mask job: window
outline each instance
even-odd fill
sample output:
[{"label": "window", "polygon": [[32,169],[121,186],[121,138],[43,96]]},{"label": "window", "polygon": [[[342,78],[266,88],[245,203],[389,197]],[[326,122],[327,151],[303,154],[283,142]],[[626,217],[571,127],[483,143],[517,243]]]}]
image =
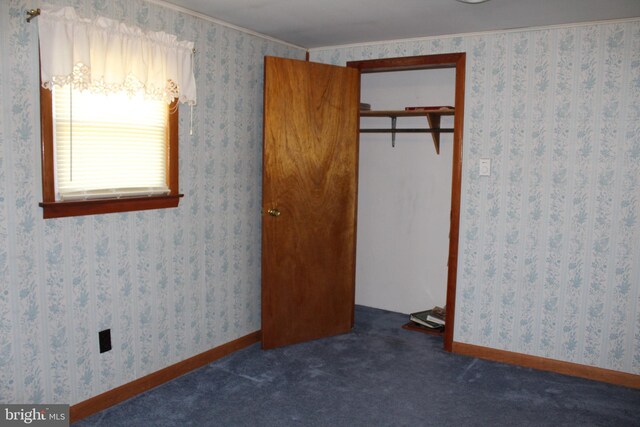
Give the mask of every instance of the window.
[{"label": "window", "polygon": [[124,93],[107,95],[75,90],[71,91],[69,85],[51,90],[41,89],[43,189],[44,218],[150,209],[176,207],[181,196],[178,192],[178,110],[176,102],[169,104],[161,100],[145,99],[141,93],[131,97]]},{"label": "window", "polygon": [[166,178],[167,148],[166,133],[168,116],[166,103],[161,100],[147,99],[140,94],[130,97],[123,93],[105,95],[73,90],[70,85],[53,89],[53,111],[55,159],[54,163],[57,200],[69,200],[142,195],[163,195],[169,193],[169,184]]},{"label": "window", "polygon": [[58,9],[43,8],[39,17],[41,91],[42,170],[43,190],[43,216],[47,218],[176,207],[180,198],[178,183],[178,101],[193,106],[196,102],[196,90],[193,72],[193,42],[178,41],[176,36],[161,32],[150,32],[102,17],[88,19],[79,17],[71,6]]}]

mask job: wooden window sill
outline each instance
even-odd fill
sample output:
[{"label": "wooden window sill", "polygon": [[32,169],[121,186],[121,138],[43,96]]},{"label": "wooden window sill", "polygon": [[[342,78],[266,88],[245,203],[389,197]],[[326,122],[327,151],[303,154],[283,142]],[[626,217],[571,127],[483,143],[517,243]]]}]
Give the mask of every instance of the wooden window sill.
[{"label": "wooden window sill", "polygon": [[43,218],[54,218],[89,215],[135,211],[168,208],[173,208],[178,206],[180,198],[184,196],[183,194],[177,194],[175,195],[152,196],[142,197],[128,197],[109,199],[101,199],[74,201],[58,202],[42,202],[38,205],[43,208]]}]

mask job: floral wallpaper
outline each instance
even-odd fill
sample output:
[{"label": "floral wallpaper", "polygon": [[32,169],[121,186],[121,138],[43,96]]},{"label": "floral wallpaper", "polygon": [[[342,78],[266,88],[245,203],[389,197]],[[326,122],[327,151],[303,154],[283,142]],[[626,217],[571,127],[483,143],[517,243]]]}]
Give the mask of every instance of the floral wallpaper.
[{"label": "floral wallpaper", "polygon": [[[41,195],[37,20],[25,23],[25,10],[43,5],[41,1],[0,1],[0,219],[0,403],[75,403],[260,329],[260,227],[263,55],[304,58],[306,52],[139,0],[53,0],[48,4],[73,6],[85,18],[99,15],[157,31],[162,30],[196,42],[195,71],[198,89],[198,104],[193,110],[193,135],[189,134],[190,108],[180,107],[180,189],[185,195],[177,209],[42,220]],[[113,350],[101,355],[98,350],[98,331],[111,327]]]},{"label": "floral wallpaper", "polygon": [[[260,224],[263,55],[304,58],[304,51],[244,33],[141,0],[51,0],[49,4],[74,6],[82,16],[100,15],[158,31],[170,32],[196,43],[195,67],[199,101],[193,112],[193,135],[189,134],[189,109],[181,106],[180,157],[180,187],[185,196],[177,209],[43,220],[41,208],[37,22],[25,23],[25,10],[43,5],[40,1],[12,0],[0,2],[0,319],[0,403],[76,403],[260,328]],[[467,61],[463,187],[455,340],[474,344],[640,374],[640,19],[604,23],[312,50],[312,60],[343,65],[347,60],[466,51]],[[113,351],[99,355],[97,333],[106,327],[112,330]],[[478,177],[477,159],[492,158],[492,176]]]},{"label": "floral wallpaper", "polygon": [[[352,60],[456,52],[467,52],[462,204],[454,341],[484,346],[631,373],[640,375],[640,18],[603,23],[413,40],[311,50],[311,60],[340,65]],[[491,177],[478,176],[478,158],[492,159]]]}]

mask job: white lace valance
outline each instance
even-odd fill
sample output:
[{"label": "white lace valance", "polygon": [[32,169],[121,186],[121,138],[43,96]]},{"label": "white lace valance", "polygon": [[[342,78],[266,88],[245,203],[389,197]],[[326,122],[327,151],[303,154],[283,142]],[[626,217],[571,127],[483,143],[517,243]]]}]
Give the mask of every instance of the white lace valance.
[{"label": "white lace valance", "polygon": [[154,98],[160,98],[170,102],[176,99],[190,105],[196,104],[196,88],[192,64],[193,42],[177,40],[176,36],[162,32],[149,32],[107,18],[99,17],[93,20],[80,18],[71,6],[55,10],[43,9],[38,19],[39,31],[42,85],[46,88],[73,83],[74,87],[104,93],[119,91],[137,92],[142,91]]}]

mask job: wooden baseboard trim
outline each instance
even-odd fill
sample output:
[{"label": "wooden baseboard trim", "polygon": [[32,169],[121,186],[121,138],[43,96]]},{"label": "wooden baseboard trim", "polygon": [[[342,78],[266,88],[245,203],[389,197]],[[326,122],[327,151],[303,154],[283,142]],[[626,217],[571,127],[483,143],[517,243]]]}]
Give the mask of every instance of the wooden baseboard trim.
[{"label": "wooden baseboard trim", "polygon": [[547,371],[593,380],[619,385],[632,388],[640,388],[640,375],[636,375],[628,373],[590,366],[535,356],[463,343],[457,342],[453,342],[453,352],[459,354],[505,363]]},{"label": "wooden baseboard trim", "polygon": [[70,421],[73,423],[128,399],[214,361],[260,341],[261,337],[261,331],[257,331],[230,342],[204,352],[123,385],[110,390],[74,405],[70,406]]}]

